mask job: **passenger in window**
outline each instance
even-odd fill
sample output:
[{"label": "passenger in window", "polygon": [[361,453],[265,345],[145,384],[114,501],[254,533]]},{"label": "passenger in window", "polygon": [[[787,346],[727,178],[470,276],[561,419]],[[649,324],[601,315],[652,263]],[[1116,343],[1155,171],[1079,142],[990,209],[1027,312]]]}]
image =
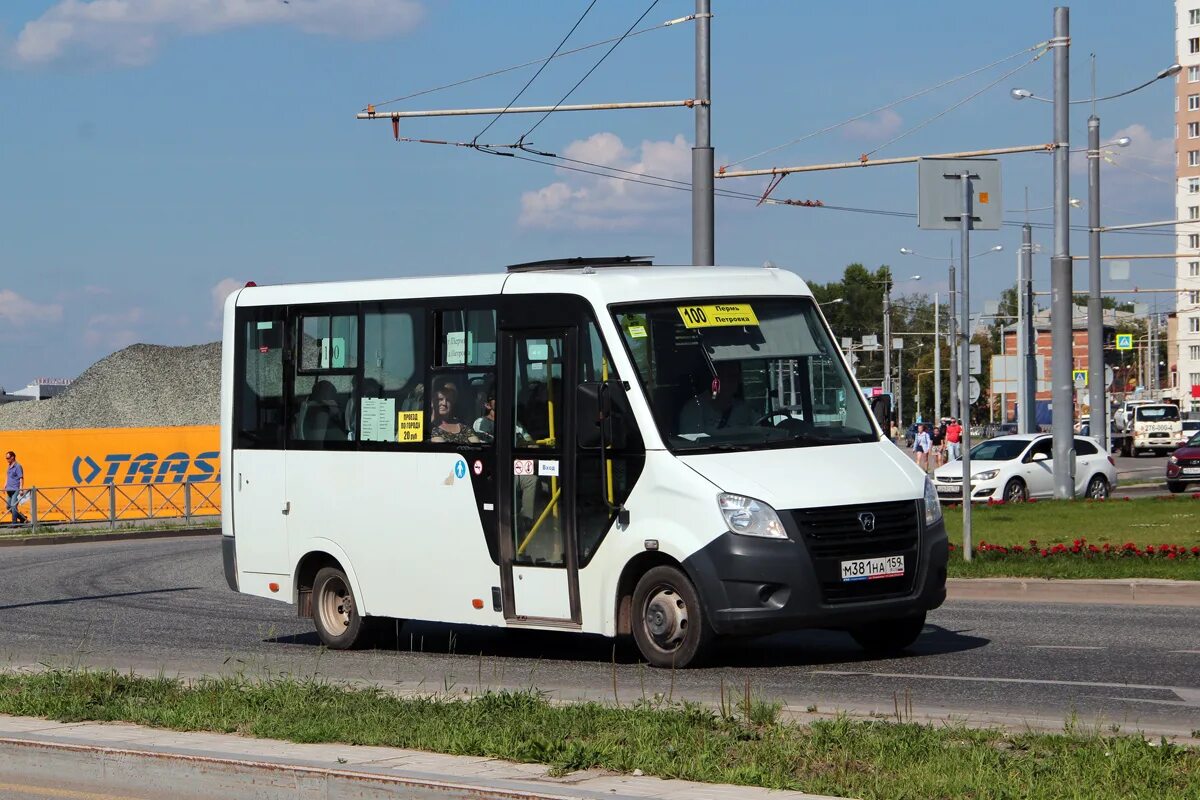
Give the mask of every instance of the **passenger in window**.
[{"label": "passenger in window", "polygon": [[[477,418],[472,426],[474,430],[484,442],[493,442],[495,435],[495,420],[496,406],[494,389],[489,389],[483,406],[484,416]],[[532,443],[533,439],[518,421],[514,420],[515,435],[513,443],[519,445]]]},{"label": "passenger in window", "polygon": [[[678,416],[678,431],[679,435],[708,434],[721,429],[752,426],[757,418],[743,397],[742,372],[740,361],[721,361],[714,364],[716,374],[711,381],[711,388],[704,388],[682,406]],[[703,383],[704,377],[698,377],[698,382]]]},{"label": "passenger in window", "polygon": [[300,431],[300,438],[307,441],[326,441],[346,439],[347,433],[345,423],[335,387],[329,380],[321,379],[314,384],[309,396],[303,403]]},{"label": "passenger in window", "polygon": [[457,389],[452,383],[446,383],[438,388],[434,394],[431,422],[430,441],[436,443],[449,443],[460,444],[481,443],[480,439],[471,428],[456,417],[455,405],[457,400]]}]

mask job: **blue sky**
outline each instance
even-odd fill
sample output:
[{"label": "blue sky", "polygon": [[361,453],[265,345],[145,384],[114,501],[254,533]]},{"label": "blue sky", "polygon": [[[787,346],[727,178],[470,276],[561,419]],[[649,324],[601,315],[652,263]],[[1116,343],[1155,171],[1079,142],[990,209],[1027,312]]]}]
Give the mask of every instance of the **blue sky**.
[{"label": "blue sky", "polygon": [[[395,143],[388,123],[354,120],[362,106],[548,55],[588,5],[582,0],[8,0],[0,5],[0,75],[5,111],[0,136],[0,384],[11,390],[38,376],[73,377],[97,359],[132,342],[187,344],[218,339],[217,305],[223,292],[250,279],[263,283],[499,270],[506,263],[576,255],[650,254],[663,264],[690,260],[689,194],[619,182],[458,148]],[[1050,37],[1052,2],[815,3],[779,0],[713,0],[713,140],[719,165],[735,162],[1019,52]],[[919,230],[910,218],[717,200],[717,262],[756,265],[769,259],[815,281],[834,280],[847,263],[891,264],[898,276],[924,275],[897,292],[945,290],[944,265],[898,255],[902,245],[940,257],[952,247],[952,234]],[[1168,80],[1099,108],[1106,141],[1126,131],[1135,141],[1104,167],[1104,222],[1113,224],[1173,217],[1173,84]],[[529,138],[540,150],[687,181],[694,122],[687,109],[553,114]],[[1089,2],[1071,8],[1073,98],[1090,96],[1090,53],[1097,53],[1098,90],[1105,95],[1141,83],[1174,60],[1173,3]],[[1051,55],[1045,56],[956,110],[875,153],[875,158],[1049,142],[1051,106],[1007,97],[1014,85],[1050,96]],[[568,102],[680,99],[694,96],[692,24],[684,23],[626,40]],[[1028,53],[971,78],[742,165],[749,168],[851,160],[930,118],[1028,60]],[[849,207],[911,212],[916,210],[916,167],[909,165],[789,177],[773,195]],[[527,68],[380,109],[504,106],[534,72]],[[1020,154],[1003,160],[1004,208],[1050,204],[1050,157]],[[1002,243],[1006,252],[973,262],[972,295],[978,305],[1013,281],[1018,228],[974,234],[975,252]],[[650,0],[599,0],[566,47],[618,36],[645,10]],[[520,100],[522,104],[555,103],[607,48],[554,60]],[[406,120],[403,135],[470,141],[488,118]],[[1106,253],[1169,252],[1171,237],[1107,236]],[[1172,285],[1170,261],[1134,262],[1134,278],[1111,287]],[[536,119],[524,115],[497,121],[482,140],[514,142]],[[659,0],[642,26],[691,14],[693,0]],[[1087,107],[1075,107],[1071,143],[1085,144]],[[1075,156],[1071,195],[1086,197],[1083,159]],[[760,193],[764,179],[718,181],[718,187]],[[1048,257],[1035,259],[1036,288],[1048,289]],[[1086,252],[1085,235],[1075,234],[1072,252]],[[1034,239],[1050,249],[1050,231],[1038,230]]]}]

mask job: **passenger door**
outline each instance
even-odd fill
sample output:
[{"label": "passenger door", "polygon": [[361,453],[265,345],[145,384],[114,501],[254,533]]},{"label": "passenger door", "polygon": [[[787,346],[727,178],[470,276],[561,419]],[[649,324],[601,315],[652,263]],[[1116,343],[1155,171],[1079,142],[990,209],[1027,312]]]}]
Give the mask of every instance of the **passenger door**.
[{"label": "passenger door", "polygon": [[[228,473],[232,485],[223,488],[232,505],[237,567],[240,572],[275,574],[286,574],[290,568],[288,543],[284,437],[286,428],[284,383],[286,338],[284,308],[238,308],[235,362],[235,402],[231,468]],[[255,581],[242,581],[242,590],[259,594]]]},{"label": "passenger door", "polygon": [[[1053,446],[1053,437],[1047,436],[1036,441],[1026,454],[1023,470],[1030,497],[1045,497],[1053,495],[1054,489],[1052,450]],[[1043,454],[1047,457],[1043,460],[1033,461],[1034,455]]]},{"label": "passenger door", "polygon": [[575,453],[575,382],[569,378],[577,374],[575,327],[502,330],[496,433],[501,520],[501,563],[504,615],[511,622],[546,621],[576,626],[581,623],[574,507],[576,494]]}]

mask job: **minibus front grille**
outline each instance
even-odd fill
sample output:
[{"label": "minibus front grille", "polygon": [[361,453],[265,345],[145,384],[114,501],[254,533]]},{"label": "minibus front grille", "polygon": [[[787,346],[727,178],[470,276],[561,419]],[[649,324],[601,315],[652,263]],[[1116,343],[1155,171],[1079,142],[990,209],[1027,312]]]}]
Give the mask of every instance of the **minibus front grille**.
[{"label": "minibus front grille", "polygon": [[[863,504],[792,510],[792,517],[812,559],[824,601],[833,603],[901,596],[911,592],[917,569],[920,534],[920,508],[916,501],[908,501]],[[901,555],[905,557],[905,573],[902,577],[844,583],[841,578],[841,562],[845,560],[888,556]]]}]

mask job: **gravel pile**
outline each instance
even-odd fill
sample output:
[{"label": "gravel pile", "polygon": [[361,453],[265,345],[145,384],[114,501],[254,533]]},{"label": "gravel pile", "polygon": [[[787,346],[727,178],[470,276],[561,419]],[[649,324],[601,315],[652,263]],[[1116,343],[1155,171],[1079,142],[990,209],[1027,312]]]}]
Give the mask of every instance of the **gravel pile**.
[{"label": "gravel pile", "polygon": [[219,396],[221,343],[181,347],[136,344],[110,355],[91,366],[62,394],[51,399],[34,402],[16,402],[0,405],[0,430],[217,425],[220,419]]}]

